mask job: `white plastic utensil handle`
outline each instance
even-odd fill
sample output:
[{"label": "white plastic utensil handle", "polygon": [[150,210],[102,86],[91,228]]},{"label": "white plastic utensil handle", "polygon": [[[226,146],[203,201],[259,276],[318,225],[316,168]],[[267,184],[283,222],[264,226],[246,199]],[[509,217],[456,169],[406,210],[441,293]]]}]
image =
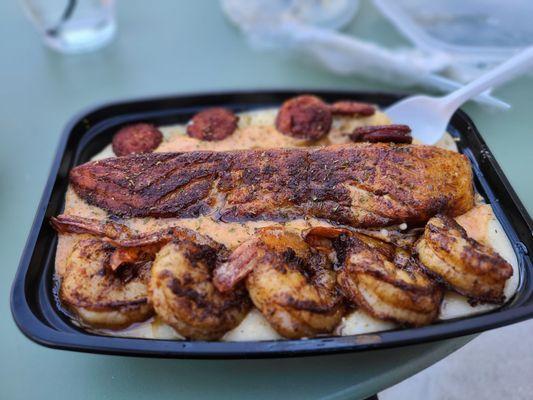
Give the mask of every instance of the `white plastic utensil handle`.
[{"label": "white plastic utensil handle", "polygon": [[443,97],[442,102],[443,107],[452,113],[459,108],[462,104],[479,94],[490,88],[493,88],[508,81],[532,68],[533,68],[533,46],[527,48],[478,78],[467,84],[461,88]]},{"label": "white plastic utensil handle", "polygon": [[[408,60],[401,59],[394,52],[363,40],[330,30],[292,22],[285,22],[281,25],[302,47],[312,49],[314,55],[320,57],[322,61],[328,68],[344,74],[354,71],[356,65],[361,69],[361,58],[367,63],[366,69],[381,70],[380,66],[387,66],[383,71],[383,75],[389,75],[415,83],[419,83],[446,92],[451,92],[463,87],[463,85],[450,79],[427,71]],[[511,108],[508,104],[482,91],[471,99],[500,109],[506,109]]]}]

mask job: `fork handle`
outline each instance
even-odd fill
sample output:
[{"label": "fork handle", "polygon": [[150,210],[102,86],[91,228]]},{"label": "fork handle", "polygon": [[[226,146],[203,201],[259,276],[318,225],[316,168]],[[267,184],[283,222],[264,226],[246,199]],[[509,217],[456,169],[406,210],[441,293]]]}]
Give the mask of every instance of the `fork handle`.
[{"label": "fork handle", "polygon": [[443,97],[442,102],[443,106],[452,113],[468,100],[490,88],[496,87],[504,83],[525,72],[533,67],[533,46],[527,48],[496,67],[488,72],[457,90]]}]

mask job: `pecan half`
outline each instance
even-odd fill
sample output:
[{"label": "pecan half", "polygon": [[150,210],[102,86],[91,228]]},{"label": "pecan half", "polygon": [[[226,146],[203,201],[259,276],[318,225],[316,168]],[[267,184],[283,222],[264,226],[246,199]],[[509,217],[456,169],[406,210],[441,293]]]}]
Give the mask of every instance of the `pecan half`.
[{"label": "pecan half", "polygon": [[355,142],[382,142],[405,143],[412,143],[412,137],[410,134],[411,130],[409,126],[405,125],[378,125],[374,126],[357,127],[352,134],[349,135],[350,139]]},{"label": "pecan half", "polygon": [[370,104],[358,102],[348,100],[342,100],[334,103],[329,106],[332,114],[337,115],[355,116],[364,117],[373,115],[376,112],[375,107]]}]

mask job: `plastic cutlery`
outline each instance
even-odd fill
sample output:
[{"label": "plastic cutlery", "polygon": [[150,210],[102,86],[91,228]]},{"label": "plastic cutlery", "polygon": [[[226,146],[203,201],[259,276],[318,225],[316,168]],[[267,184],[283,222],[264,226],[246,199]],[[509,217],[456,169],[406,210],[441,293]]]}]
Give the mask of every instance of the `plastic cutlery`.
[{"label": "plastic cutlery", "polygon": [[394,123],[410,125],[412,132],[412,136],[426,144],[435,144],[444,134],[452,116],[459,107],[469,100],[487,90],[506,82],[523,73],[533,67],[533,47],[529,47],[480,77],[451,93],[441,97],[436,97],[421,95],[411,96],[392,105],[385,111]]}]

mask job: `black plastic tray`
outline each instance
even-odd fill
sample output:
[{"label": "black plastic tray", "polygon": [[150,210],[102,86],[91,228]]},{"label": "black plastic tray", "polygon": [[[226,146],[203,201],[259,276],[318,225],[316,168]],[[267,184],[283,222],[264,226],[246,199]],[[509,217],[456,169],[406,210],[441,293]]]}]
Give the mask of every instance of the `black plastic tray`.
[{"label": "black plastic tray", "polygon": [[285,99],[300,93],[316,93],[329,101],[350,98],[386,106],[402,96],[389,94],[316,90],[260,91],[198,94],[120,102],[104,105],[82,113],[73,119],[64,130],[50,174],[12,287],[11,307],[14,318],[21,331],[32,340],[49,347],[87,352],[157,357],[192,358],[253,358],[312,355],[386,348],[450,338],[480,332],[533,317],[533,265],[531,255],[533,251],[532,222],[473,123],[464,112],[459,111],[454,115],[449,130],[457,139],[460,150],[470,158],[474,171],[477,189],[494,208],[497,216],[511,240],[519,262],[520,278],[518,290],[513,299],[500,309],[481,315],[451,320],[424,327],[342,337],[328,337],[304,340],[237,342],[176,341],[110,337],[90,333],[74,325],[58,307],[54,290],[53,272],[57,236],[48,223],[49,217],[61,214],[68,182],[68,172],[73,166],[83,163],[109,143],[118,126],[128,122],[149,121],[161,125],[185,122],[202,107],[220,105],[240,111],[279,105]]}]

